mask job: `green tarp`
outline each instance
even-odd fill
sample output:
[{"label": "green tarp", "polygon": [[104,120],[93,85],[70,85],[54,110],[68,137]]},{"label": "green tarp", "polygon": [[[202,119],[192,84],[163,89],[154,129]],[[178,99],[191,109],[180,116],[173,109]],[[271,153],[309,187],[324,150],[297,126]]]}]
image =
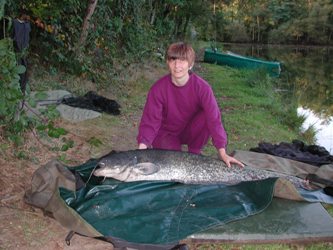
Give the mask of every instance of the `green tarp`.
[{"label": "green tarp", "polygon": [[271,196],[267,190],[271,190],[275,180],[267,180],[260,183],[245,183],[230,187],[219,185],[187,185],[169,182],[143,182],[121,183],[110,180],[106,184],[95,186],[88,186],[75,194],[70,192],[62,190],[61,195],[69,206],[79,213],[85,220],[105,236],[114,236],[130,242],[140,243],[161,244],[176,242],[192,234],[236,219],[243,218],[263,210],[271,202]]},{"label": "green tarp", "polygon": [[285,199],[274,198],[272,202],[268,208],[260,214],[246,218],[242,220],[233,222],[190,236],[187,241],[198,242],[237,242],[238,244],[247,243],[298,243],[329,242],[333,242],[333,219],[330,215],[320,203],[299,202]]},{"label": "green tarp", "polygon": [[103,180],[90,174],[96,165],[97,160],[92,160],[82,165],[72,168],[67,167],[56,161],[50,162],[36,171],[32,181],[32,188],[26,192],[25,198],[28,203],[39,207],[52,216],[68,229],[92,237],[102,237],[119,239],[127,243],[160,245],[167,244],[174,244],[192,234],[196,233],[259,213],[265,209],[271,202],[276,179],[269,179],[258,181],[241,183],[233,186],[217,185],[186,185],[175,182],[156,182],[145,181],[125,183],[112,179]]}]

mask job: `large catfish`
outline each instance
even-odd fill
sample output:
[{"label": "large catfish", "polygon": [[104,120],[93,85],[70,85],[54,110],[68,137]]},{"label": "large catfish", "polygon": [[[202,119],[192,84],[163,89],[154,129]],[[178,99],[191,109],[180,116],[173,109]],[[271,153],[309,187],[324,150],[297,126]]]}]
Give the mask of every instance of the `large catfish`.
[{"label": "large catfish", "polygon": [[145,150],[136,150],[113,152],[101,158],[100,159],[96,168],[93,173],[96,176],[105,177],[109,177],[125,182],[149,180],[174,181],[189,184],[215,184],[219,183],[231,185],[246,181],[260,180],[274,177],[279,178],[285,178],[292,182],[297,187],[304,187],[304,180],[297,177],[271,171],[256,168],[248,166],[242,168],[238,166],[227,167],[223,161],[211,157],[184,152],[168,150],[147,149]]}]

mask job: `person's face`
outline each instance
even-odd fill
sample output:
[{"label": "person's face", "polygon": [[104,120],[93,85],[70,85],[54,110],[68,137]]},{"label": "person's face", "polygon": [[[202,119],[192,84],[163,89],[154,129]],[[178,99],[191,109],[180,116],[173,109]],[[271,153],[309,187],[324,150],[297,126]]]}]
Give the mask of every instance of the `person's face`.
[{"label": "person's face", "polygon": [[167,61],[167,65],[168,63],[169,70],[173,78],[178,80],[179,79],[183,79],[183,78],[188,76],[190,67],[189,62],[185,59],[176,58],[172,58],[168,60]]}]

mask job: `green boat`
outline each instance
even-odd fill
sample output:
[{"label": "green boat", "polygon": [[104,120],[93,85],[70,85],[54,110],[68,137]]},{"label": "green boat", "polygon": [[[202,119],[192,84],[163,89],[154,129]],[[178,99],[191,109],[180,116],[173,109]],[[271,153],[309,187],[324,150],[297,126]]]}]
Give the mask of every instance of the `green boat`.
[{"label": "green boat", "polygon": [[254,69],[263,68],[268,72],[270,76],[275,77],[279,77],[281,71],[281,67],[279,62],[271,61],[267,61],[255,58],[247,57],[243,56],[230,52],[219,52],[215,50],[209,49],[205,49],[204,58],[204,62],[210,63],[214,63],[220,65],[226,65],[232,67],[243,68]]}]

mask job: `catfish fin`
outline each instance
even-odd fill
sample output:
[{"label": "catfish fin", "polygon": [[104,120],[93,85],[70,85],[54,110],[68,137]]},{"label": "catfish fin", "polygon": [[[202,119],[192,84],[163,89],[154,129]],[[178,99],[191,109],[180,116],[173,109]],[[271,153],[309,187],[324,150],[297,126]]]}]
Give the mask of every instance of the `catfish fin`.
[{"label": "catfish fin", "polygon": [[145,175],[150,175],[155,173],[159,171],[160,169],[161,168],[157,165],[153,163],[149,162],[142,162],[144,163],[140,163],[136,164],[134,168],[133,169],[134,172],[138,174]]}]

